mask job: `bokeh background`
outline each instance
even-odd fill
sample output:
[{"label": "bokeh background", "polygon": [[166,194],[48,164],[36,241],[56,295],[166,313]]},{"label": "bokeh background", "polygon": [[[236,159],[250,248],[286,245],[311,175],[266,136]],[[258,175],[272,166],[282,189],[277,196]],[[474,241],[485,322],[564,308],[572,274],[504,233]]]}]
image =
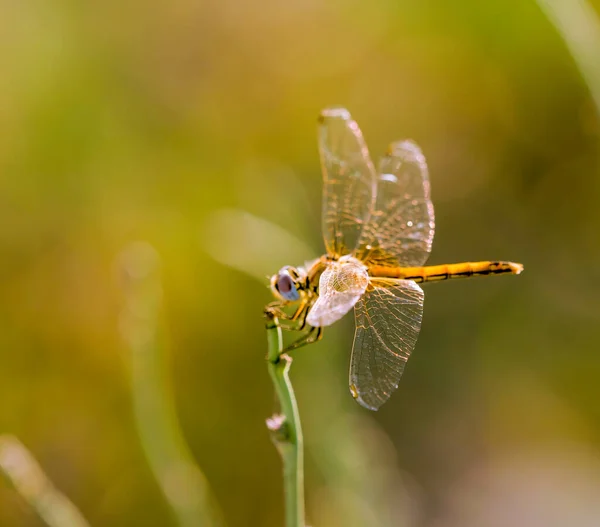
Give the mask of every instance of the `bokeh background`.
[{"label": "bokeh background", "polygon": [[[306,437],[307,517],[312,526],[591,526],[600,524],[600,225],[599,123],[593,59],[583,74],[560,33],[535,1],[286,1],[54,2],[1,0],[0,7],[0,432],[16,435],[93,526],[166,526],[184,524],[162,493],[170,446],[161,451],[162,438],[198,464],[228,526],[277,526],[283,523],[281,465],[263,422],[276,408],[264,358],[267,349],[261,309],[271,296],[259,277],[319,254],[321,178],[315,139],[316,116],[323,106],[346,105],[362,127],[374,158],[393,140],[409,136],[420,144],[429,161],[437,226],[430,263],[506,258],[525,264],[523,275],[427,285],[423,329],[398,391],[376,415],[356,406],[347,390],[347,370],[353,330],[351,318],[328,330],[323,341],[298,353],[292,370]],[[9,484],[0,486],[0,526],[36,526],[44,524]],[[579,2],[572,1],[562,13],[585,54],[594,57],[592,11],[578,21]],[[193,503],[203,477],[196,471],[192,483],[177,477],[167,484],[172,502]],[[143,357],[156,352],[159,359],[146,369]]]}]

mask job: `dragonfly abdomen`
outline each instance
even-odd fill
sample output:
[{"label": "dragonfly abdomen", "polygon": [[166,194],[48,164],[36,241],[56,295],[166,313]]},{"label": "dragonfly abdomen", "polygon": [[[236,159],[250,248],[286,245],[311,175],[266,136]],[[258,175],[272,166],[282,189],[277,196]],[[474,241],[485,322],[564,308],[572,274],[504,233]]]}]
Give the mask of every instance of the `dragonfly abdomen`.
[{"label": "dragonfly abdomen", "polygon": [[521,264],[511,262],[491,261],[485,261],[481,262],[467,262],[452,264],[416,267],[396,267],[374,266],[369,267],[368,272],[371,277],[392,278],[411,280],[419,283],[424,282],[460,278],[466,278],[474,276],[483,276],[495,274],[518,274],[524,269]]}]

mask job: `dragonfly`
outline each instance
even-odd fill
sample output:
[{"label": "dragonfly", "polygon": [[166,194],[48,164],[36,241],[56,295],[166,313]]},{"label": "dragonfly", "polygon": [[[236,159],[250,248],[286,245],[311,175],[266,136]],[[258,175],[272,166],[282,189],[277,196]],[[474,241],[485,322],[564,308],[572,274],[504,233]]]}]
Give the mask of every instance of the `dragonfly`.
[{"label": "dragonfly", "polygon": [[505,261],[486,261],[424,266],[431,250],[435,226],[427,163],[419,146],[411,140],[393,142],[375,168],[360,128],[346,108],[332,107],[322,111],[318,120],[318,144],[323,175],[322,228],[326,254],[302,266],[285,266],[269,279],[275,301],[266,306],[265,313],[284,330],[301,332],[300,336],[286,348],[285,353],[316,341],[322,337],[324,328],[336,322],[354,308],[355,330],[349,375],[350,392],[356,401],[370,410],[377,410],[386,402],[397,387],[407,361],[415,346],[422,322],[424,295],[419,283],[477,276],[522,273],[522,264]]}]

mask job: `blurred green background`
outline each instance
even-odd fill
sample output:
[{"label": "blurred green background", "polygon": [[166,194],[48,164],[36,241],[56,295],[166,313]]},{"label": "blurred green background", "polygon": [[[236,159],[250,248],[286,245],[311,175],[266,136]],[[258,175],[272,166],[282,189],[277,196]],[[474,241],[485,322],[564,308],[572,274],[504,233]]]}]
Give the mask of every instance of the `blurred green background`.
[{"label": "blurred green background", "polygon": [[[171,388],[182,436],[213,490],[228,526],[277,526],[283,523],[281,464],[263,422],[276,408],[265,362],[266,342],[261,309],[271,299],[265,283],[215,261],[239,258],[241,268],[263,251],[264,275],[319,254],[321,180],[315,134],[319,109],[336,103],[348,107],[361,126],[374,158],[394,139],[410,137],[420,144],[429,162],[437,227],[430,263],[491,259],[520,260],[526,267],[522,276],[427,285],[422,333],[396,394],[376,415],[356,406],[347,390],[347,370],[353,330],[351,318],[326,331],[324,341],[298,352],[292,371],[306,437],[308,522],[314,526],[588,526],[600,524],[600,222],[599,119],[593,98],[563,40],[535,2],[515,0],[501,2],[269,0],[265,1],[57,2],[1,0],[0,11],[0,432],[13,433],[30,449],[57,487],[72,499],[93,526],[177,526],[146,459],[136,428],[131,395],[131,355],[119,329],[124,303],[115,263],[121,251],[136,239],[150,243],[160,255],[166,359],[161,371]],[[42,525],[13,489],[5,485],[0,486],[0,526]],[[243,234],[258,221],[252,235],[234,237],[219,221],[223,207],[252,214],[239,227]],[[283,234],[271,243],[271,223],[287,231],[313,251],[306,255]]]}]

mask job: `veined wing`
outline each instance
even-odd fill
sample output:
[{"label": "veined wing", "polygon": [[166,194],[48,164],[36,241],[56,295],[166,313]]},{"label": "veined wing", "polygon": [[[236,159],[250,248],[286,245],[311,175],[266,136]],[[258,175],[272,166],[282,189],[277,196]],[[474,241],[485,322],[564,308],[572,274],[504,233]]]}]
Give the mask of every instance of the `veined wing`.
[{"label": "veined wing", "polygon": [[402,280],[371,280],[367,291],[355,305],[356,330],[350,366],[350,389],[353,396],[362,406],[376,411],[390,396],[397,387],[405,365],[416,343],[422,320],[423,300],[423,291],[415,282]]},{"label": "veined wing", "polygon": [[391,144],[386,155],[381,158],[378,169],[378,185],[376,202],[369,221],[363,230],[355,255],[359,259],[370,264],[392,266],[419,266],[424,264],[430,252],[434,233],[434,212],[430,197],[430,187],[426,160],[420,148],[412,141],[406,140]]},{"label": "veined wing", "polygon": [[319,118],[318,141],[324,182],[323,195],[322,227],[325,244],[328,254],[338,257],[351,252],[355,249],[364,226],[368,220],[376,196],[376,179],[375,170],[362,134],[357,124],[345,108],[331,108],[322,111]]},{"label": "veined wing", "polygon": [[369,277],[365,266],[351,257],[344,257],[337,262],[331,262],[321,275],[319,281],[319,297],[311,308],[307,317],[308,324],[314,327],[328,326],[341,318],[351,310],[364,293],[369,283]]}]

